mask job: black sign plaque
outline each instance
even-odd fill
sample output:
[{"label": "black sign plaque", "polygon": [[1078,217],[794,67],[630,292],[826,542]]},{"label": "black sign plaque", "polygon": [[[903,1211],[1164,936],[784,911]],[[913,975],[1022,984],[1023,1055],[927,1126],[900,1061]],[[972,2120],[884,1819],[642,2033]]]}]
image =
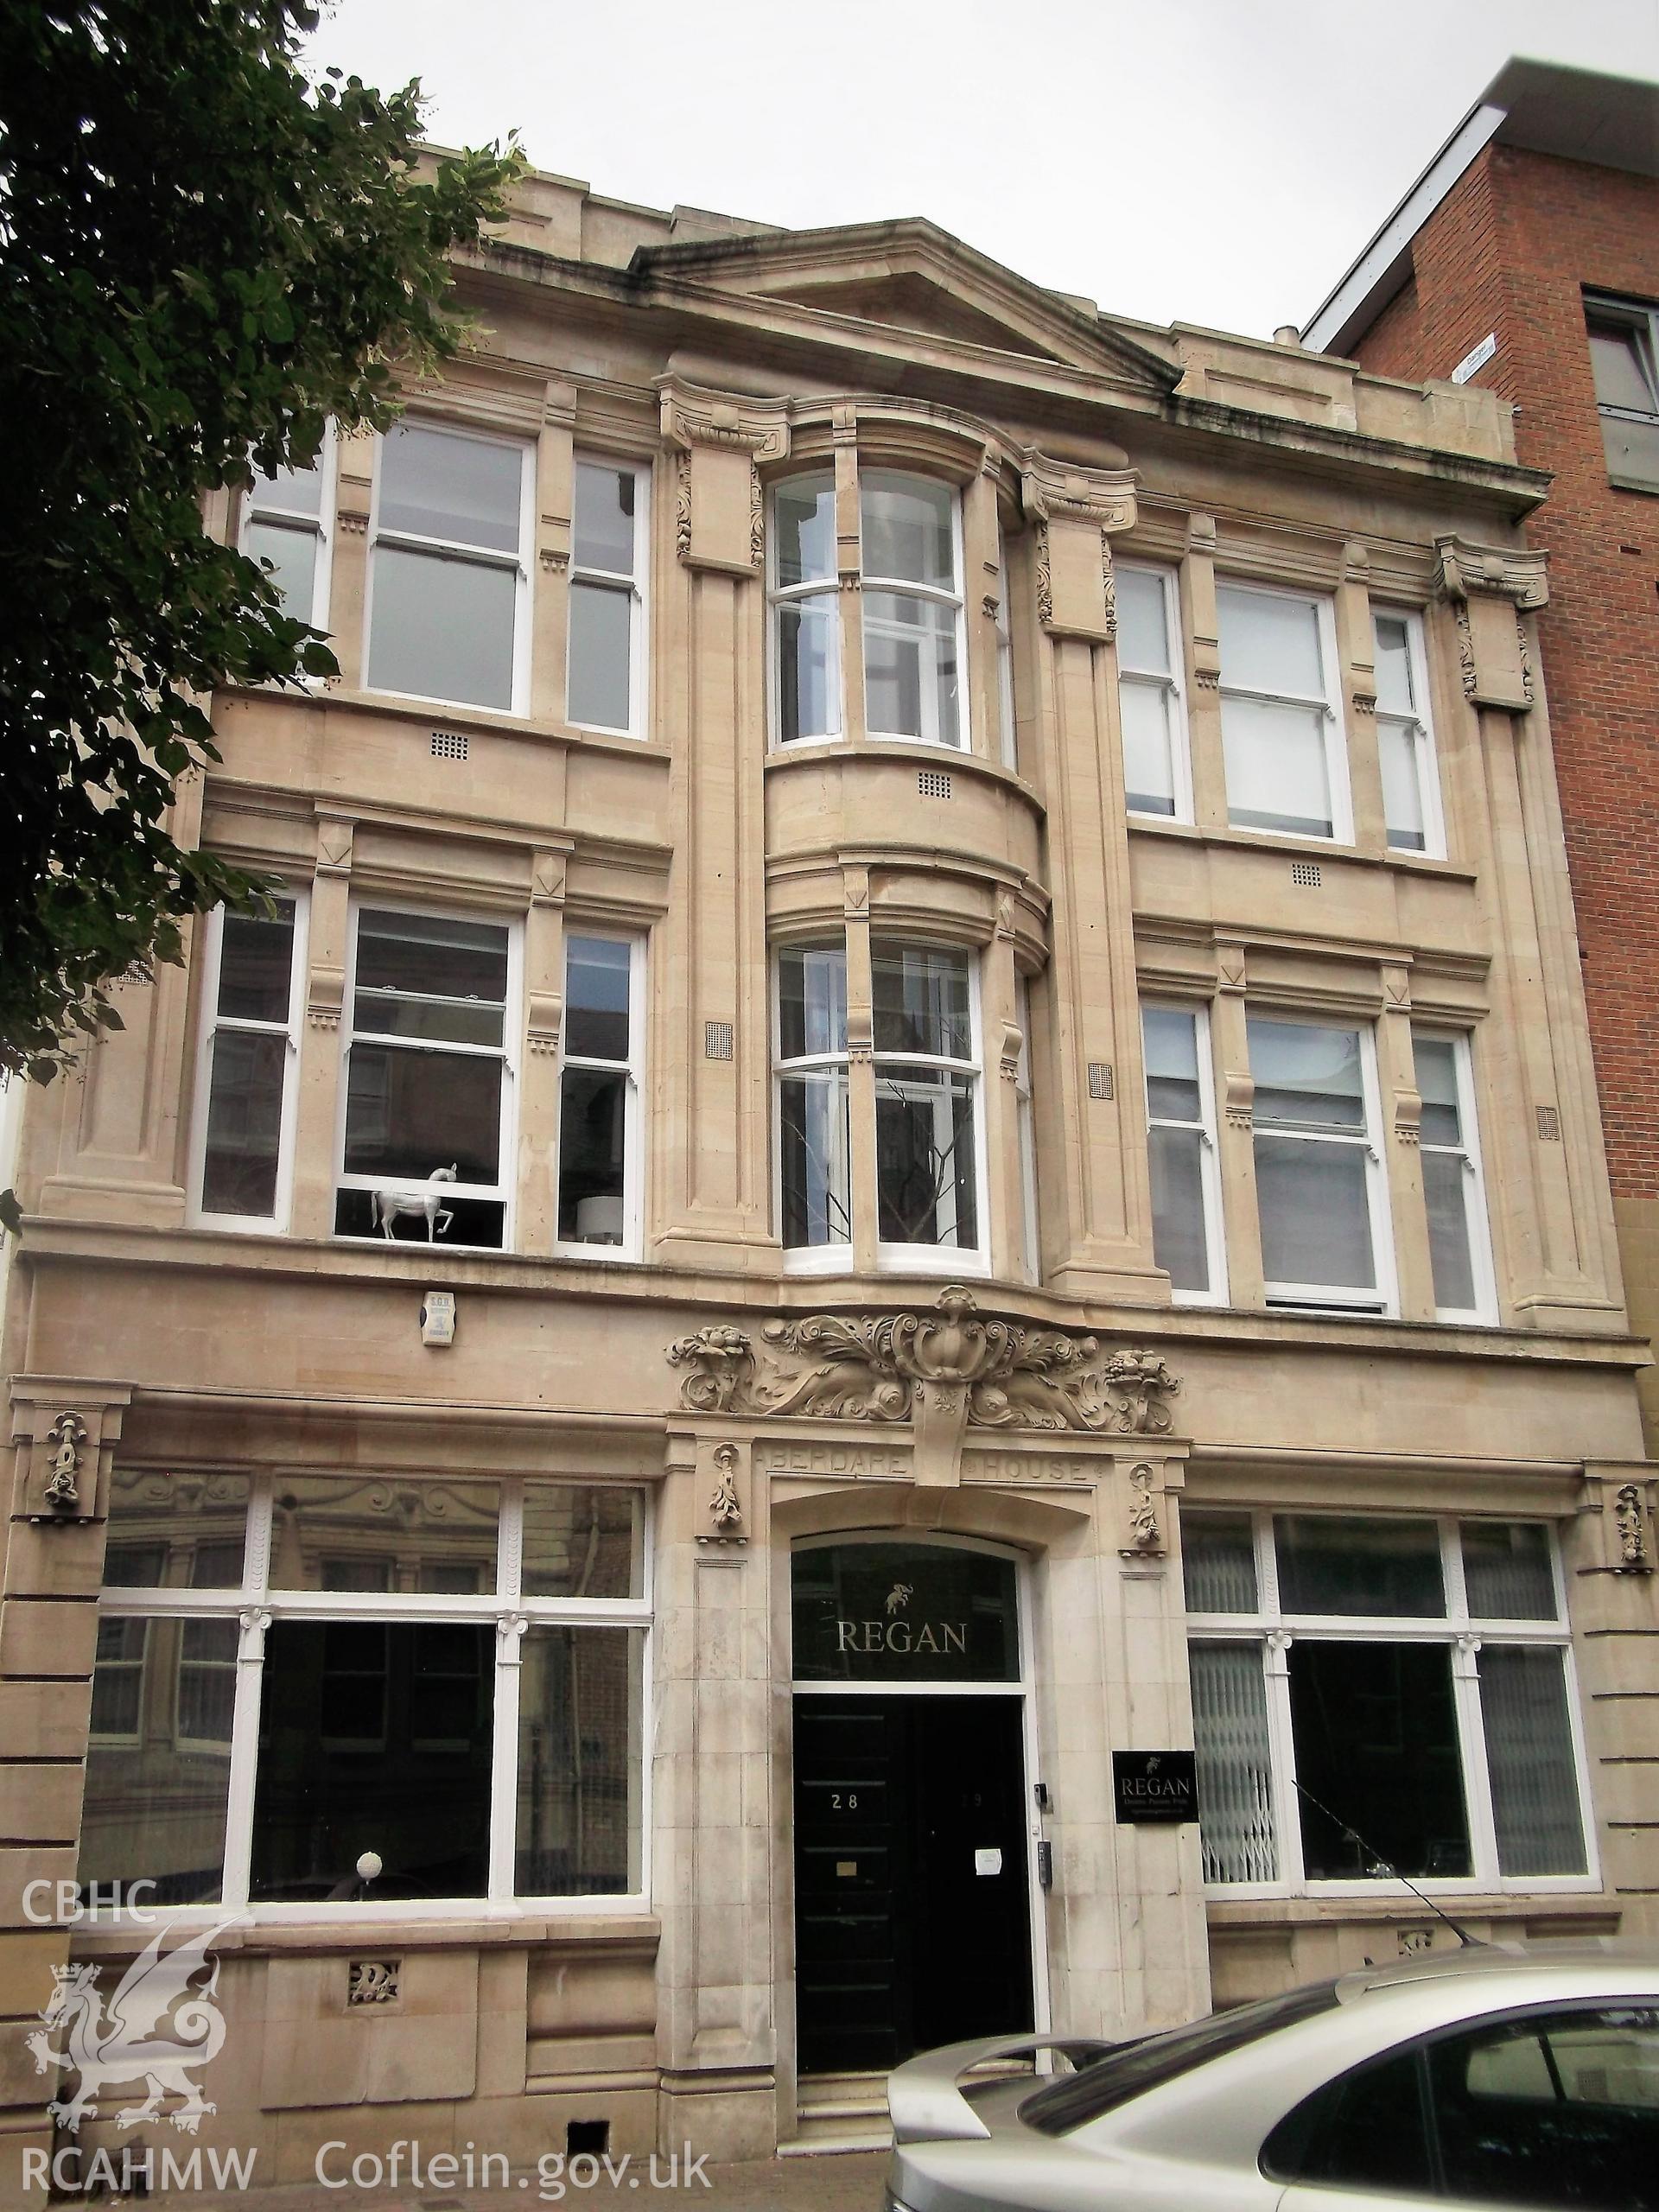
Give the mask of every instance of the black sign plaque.
[{"label": "black sign plaque", "polygon": [[1195,1821],[1198,1815],[1194,1751],[1171,1750],[1160,1751],[1113,1751],[1116,1817],[1118,1823],[1136,1822],[1178,1823]]}]

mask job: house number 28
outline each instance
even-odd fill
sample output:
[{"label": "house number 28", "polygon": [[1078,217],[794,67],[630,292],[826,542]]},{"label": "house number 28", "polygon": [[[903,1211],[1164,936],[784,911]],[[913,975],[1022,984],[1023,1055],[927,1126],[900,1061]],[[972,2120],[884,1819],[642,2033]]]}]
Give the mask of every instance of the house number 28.
[{"label": "house number 28", "polygon": [[856,1809],[858,1805],[858,1796],[856,1792],[844,1794],[839,1791],[831,1792],[830,1800],[832,1809]]}]

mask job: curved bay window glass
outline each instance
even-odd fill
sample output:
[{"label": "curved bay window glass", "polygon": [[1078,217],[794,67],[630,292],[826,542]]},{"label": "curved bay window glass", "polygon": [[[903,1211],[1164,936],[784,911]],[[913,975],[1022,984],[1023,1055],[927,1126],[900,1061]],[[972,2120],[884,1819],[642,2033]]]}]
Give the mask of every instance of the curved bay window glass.
[{"label": "curved bay window glass", "polygon": [[867,727],[871,736],[906,737],[957,747],[965,741],[961,713],[962,607],[954,494],[946,485],[868,468],[861,473],[862,607]]},{"label": "curved bay window glass", "polygon": [[827,1544],[797,1549],[792,1560],[793,1677],[797,1682],[1015,1682],[1020,1679],[1016,1573],[1012,1560],[956,1546],[880,1541]]},{"label": "curved bay window glass", "polygon": [[779,486],[773,495],[770,555],[776,734],[781,742],[837,736],[841,730],[838,583],[836,558],[835,490],[832,474],[793,479]]},{"label": "curved bay window glass", "polygon": [[335,1234],[499,1248],[507,1243],[506,1163],[514,1025],[507,1020],[513,948],[506,925],[365,907],[356,915],[352,987],[346,1024],[347,1045],[341,1164],[336,1204]]},{"label": "curved bay window glass", "polygon": [[971,964],[968,955],[950,950],[878,940],[872,944],[878,1232],[882,1245],[978,1250],[981,1242],[976,1119],[979,1079]]},{"label": "curved bay window glass", "polygon": [[[156,1880],[159,1903],[414,1904],[471,1897],[644,1896],[642,1802],[647,1603],[643,1492],[625,1486],[512,1478],[474,1481],[362,1475],[200,1476],[116,1470],[106,1582],[102,1595],[79,1872],[82,1884]],[[382,1861],[372,1880],[357,1871],[365,1852]]]},{"label": "curved bay window glass", "polygon": [[778,956],[777,1107],[779,1135],[779,1232],[785,1249],[794,1250],[849,1245],[852,1236],[847,1030],[847,978],[844,945],[787,948]]}]

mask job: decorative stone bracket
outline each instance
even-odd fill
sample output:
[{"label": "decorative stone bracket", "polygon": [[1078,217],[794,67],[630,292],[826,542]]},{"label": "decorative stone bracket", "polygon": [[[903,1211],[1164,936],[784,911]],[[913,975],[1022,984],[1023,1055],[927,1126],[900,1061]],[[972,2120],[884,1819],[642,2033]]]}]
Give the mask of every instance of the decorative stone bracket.
[{"label": "decorative stone bracket", "polygon": [[747,1544],[743,1512],[735,1482],[741,1458],[737,1445],[727,1440],[716,1446],[712,1455],[715,1477],[715,1487],[707,1502],[709,1526],[696,1538],[700,1546],[741,1547]]},{"label": "decorative stone bracket", "polygon": [[1038,607],[1042,626],[1052,633],[1109,643],[1116,638],[1116,617],[1109,537],[1135,526],[1137,479],[1134,471],[1086,468],[1053,461],[1033,447],[1022,455],[1021,505],[1035,525]]},{"label": "decorative stone bracket", "polygon": [[762,566],[765,543],[764,500],[759,466],[786,458],[790,439],[787,401],[721,394],[670,376],[658,379],[663,439],[677,451],[676,546],[682,563],[747,576],[753,576]]},{"label": "decorative stone bracket", "polygon": [[1477,545],[1451,535],[1437,538],[1436,589],[1452,604],[1457,627],[1463,692],[1475,703],[1519,714],[1532,708],[1535,695],[1523,617],[1548,603],[1547,555],[1541,550]]},{"label": "decorative stone bracket", "polygon": [[130,1394],[126,1387],[65,1378],[19,1377],[13,1382],[12,1440],[17,1453],[14,1511],[36,1522],[83,1523],[101,1518],[106,1513],[110,1464]]},{"label": "decorative stone bracket", "polygon": [[1181,1387],[1160,1355],[1143,1350],[1103,1351],[1097,1338],[982,1316],[965,1287],[943,1289],[933,1313],[906,1311],[871,1316],[818,1315],[764,1323],[760,1351],[747,1332],[729,1325],[706,1326],[668,1346],[668,1363],[686,1369],[681,1402],[689,1411],[770,1418],[798,1416],[914,1425],[918,1482],[956,1482],[963,1433],[969,1427],[1158,1436],[1171,1430],[1169,1400]]}]

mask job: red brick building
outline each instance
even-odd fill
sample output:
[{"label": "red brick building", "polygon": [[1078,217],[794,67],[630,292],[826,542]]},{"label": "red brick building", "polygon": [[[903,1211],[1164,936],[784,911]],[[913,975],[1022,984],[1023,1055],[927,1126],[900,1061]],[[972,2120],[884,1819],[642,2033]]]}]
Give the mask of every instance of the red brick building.
[{"label": "red brick building", "polygon": [[[1517,60],[1507,67],[1312,318],[1303,342],[1391,377],[1478,381],[1516,406],[1517,458],[1555,480],[1531,533],[1550,552],[1550,601],[1541,619],[1553,733],[1621,1253],[1635,1325],[1659,1336],[1659,85]],[[1650,1450],[1659,1431],[1659,1378],[1650,1372],[1643,1390]]]}]

